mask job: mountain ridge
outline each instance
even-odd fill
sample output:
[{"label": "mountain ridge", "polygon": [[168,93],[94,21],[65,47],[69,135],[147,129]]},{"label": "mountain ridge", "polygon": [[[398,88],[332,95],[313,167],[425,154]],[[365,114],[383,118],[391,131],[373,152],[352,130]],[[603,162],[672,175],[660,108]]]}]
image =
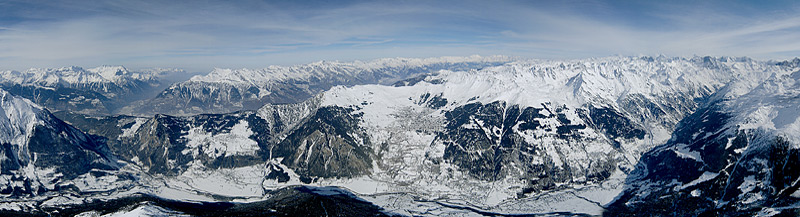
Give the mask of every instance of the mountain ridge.
[{"label": "mountain ridge", "polygon": [[133,72],[122,66],[102,66],[86,69],[75,66],[56,68],[34,68],[23,71],[0,71],[0,86],[13,94],[24,97],[55,111],[66,110],[98,115],[111,114],[119,108],[127,104],[129,100],[138,100],[144,94],[161,85],[161,77],[176,73],[182,73],[182,71],[173,69],[152,69]]},{"label": "mountain ridge", "polygon": [[142,104],[134,105],[124,109],[124,113],[134,114],[138,111],[148,111],[144,115],[159,113],[175,115],[188,115],[204,113],[226,113],[242,110],[254,110],[266,104],[298,103],[332,87],[339,85],[350,86],[364,84],[392,83],[397,80],[401,80],[413,75],[446,69],[458,69],[479,68],[510,62],[513,58],[501,56],[471,56],[469,57],[413,58],[387,58],[364,62],[360,61],[349,62],[325,61],[293,66],[271,66],[261,69],[215,69],[207,75],[195,76],[184,82],[173,84],[154,98]]},{"label": "mountain ridge", "polygon": [[[93,179],[95,175],[89,175],[93,170],[98,178],[106,176],[103,171],[112,171],[117,170],[123,166],[109,150],[102,138],[86,134],[60,120],[43,108],[34,104],[29,100],[14,96],[0,88],[2,103],[0,107],[0,123],[4,124],[0,131],[3,136],[0,138],[2,165],[0,177],[6,185],[0,186],[4,198],[16,198],[35,197],[39,195],[46,195],[66,189],[80,189],[75,193],[100,187],[89,184],[76,184],[72,180],[82,180],[86,182]],[[119,179],[121,186],[126,184],[123,179]]]}]

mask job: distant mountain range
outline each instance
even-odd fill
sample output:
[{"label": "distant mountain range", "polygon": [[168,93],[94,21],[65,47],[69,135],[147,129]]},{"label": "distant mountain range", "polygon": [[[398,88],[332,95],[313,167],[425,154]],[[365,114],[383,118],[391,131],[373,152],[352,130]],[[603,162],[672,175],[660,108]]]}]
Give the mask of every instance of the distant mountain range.
[{"label": "distant mountain range", "polygon": [[363,62],[359,61],[353,62],[320,61],[309,64],[285,67],[273,66],[261,69],[215,69],[207,75],[193,77],[187,81],[174,84],[152,99],[124,110],[124,114],[151,115],[155,114],[188,115],[207,113],[225,113],[243,110],[254,110],[266,104],[274,104],[297,103],[338,85],[349,86],[368,84],[389,84],[412,76],[444,70],[468,70],[500,65],[511,61],[512,58],[497,56],[484,57],[471,56],[469,57],[446,57],[421,59],[407,58],[389,58]]},{"label": "distant mountain range", "polygon": [[153,91],[161,86],[162,78],[177,73],[186,73],[181,70],[171,69],[153,69],[142,71],[132,72],[121,66],[102,66],[94,68],[85,69],[78,67],[69,67],[44,69],[34,68],[22,72],[16,71],[0,71],[0,87],[13,94],[27,98],[54,111],[70,111],[88,114],[113,114],[120,108],[133,101],[144,99],[142,95]]},{"label": "distant mountain range", "polygon": [[[318,62],[300,66],[233,70],[221,69],[171,85],[154,98],[137,101],[125,100],[149,87],[164,86],[162,76],[175,70],[134,73],[120,67],[46,69],[4,73],[0,141],[3,145],[2,176],[0,209],[9,214],[85,214],[226,215],[253,212],[287,216],[313,205],[340,215],[705,215],[764,215],[797,213],[798,147],[800,136],[800,59],[780,62],[726,57],[610,57],[563,61],[471,56],[418,59],[391,58],[365,62]],[[50,96],[37,98],[22,87],[52,91]],[[105,208],[91,208],[80,204],[88,200],[106,202]],[[89,99],[98,100],[105,110],[94,109]],[[72,95],[68,103],[46,99],[61,99]]]},{"label": "distant mountain range", "polygon": [[334,86],[341,85],[349,86],[365,84],[389,84],[415,75],[435,72],[441,70],[468,70],[499,65],[512,61],[513,58],[498,56],[470,56],[468,57],[408,58],[388,58],[364,62],[360,61],[352,62],[322,61],[309,64],[285,67],[281,66],[271,66],[261,69],[215,69],[210,73],[176,81],[180,74],[190,74],[180,69],[150,69],[138,71],[131,71],[121,66],[103,66],[85,69],[80,67],[46,68],[34,68],[24,71],[0,71],[0,87],[12,93],[29,99],[54,111],[68,111],[94,115],[112,115],[117,114],[150,116],[155,114],[186,115],[235,112],[241,110],[254,110],[268,103],[293,103],[300,102]]}]

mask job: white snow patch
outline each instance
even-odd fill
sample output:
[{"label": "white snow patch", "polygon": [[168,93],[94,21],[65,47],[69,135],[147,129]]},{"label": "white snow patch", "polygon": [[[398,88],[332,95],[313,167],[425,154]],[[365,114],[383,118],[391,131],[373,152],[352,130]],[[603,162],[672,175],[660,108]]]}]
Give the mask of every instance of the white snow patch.
[{"label": "white snow patch", "polygon": [[687,144],[678,144],[676,148],[672,150],[675,153],[680,157],[688,159],[691,159],[696,161],[703,162],[702,158],[699,152],[695,151],[689,149]]},{"label": "white snow patch", "polygon": [[753,203],[762,199],[763,197],[760,192],[751,192],[759,185],[759,181],[755,179],[755,175],[751,175],[745,177],[742,182],[737,188],[742,192],[739,197],[743,199],[741,202],[745,204]]},{"label": "white snow patch", "polygon": [[148,203],[144,203],[129,211],[123,210],[112,213],[106,214],[101,217],[130,217],[151,216],[184,216],[188,217],[189,215],[185,214],[165,208],[157,206],[153,204]]},{"label": "white snow patch", "polygon": [[258,143],[250,138],[253,133],[248,127],[248,122],[245,120],[241,120],[231,128],[229,133],[221,133],[214,135],[206,130],[201,126],[191,128],[188,133],[184,138],[188,139],[187,144],[188,149],[183,150],[184,154],[192,153],[196,157],[201,148],[204,154],[213,158],[217,158],[223,156],[241,156],[254,155],[259,148]]},{"label": "white snow patch", "polygon": [[213,170],[207,170],[201,166],[195,165],[191,168],[174,179],[168,179],[167,181],[172,187],[182,186],[193,191],[233,197],[254,197],[259,198],[264,195],[263,189],[261,183],[265,175],[264,164],[258,164],[250,166],[235,168],[221,168]]},{"label": "white snow patch", "polygon": [[684,189],[698,184],[712,179],[718,176],[720,174],[713,172],[705,171],[701,176],[694,180],[688,183],[681,186],[680,189]]},{"label": "white snow patch", "polygon": [[346,188],[358,194],[373,194],[386,192],[390,189],[387,183],[377,181],[372,179],[367,176],[358,177],[358,178],[338,180],[324,180],[318,183],[321,185],[334,185]]},{"label": "white snow patch", "polygon": [[589,185],[575,190],[575,194],[600,204],[606,205],[614,200],[616,196],[620,194],[624,189],[625,180],[627,176],[625,173],[618,169],[616,169],[609,178],[602,182],[594,185]]},{"label": "white snow patch", "polygon": [[123,129],[122,130],[122,134],[118,136],[120,137],[118,138],[133,137],[143,123],[144,124],[147,120],[146,118],[135,118],[134,123],[131,127]]},{"label": "white snow patch", "polygon": [[754,175],[750,175],[743,178],[745,179],[742,180],[742,184],[740,184],[738,188],[742,193],[746,193],[752,191],[756,188],[756,179]]},{"label": "white snow patch", "polygon": [[215,201],[217,200],[211,197],[198,194],[198,192],[191,190],[182,188],[178,188],[174,186],[166,187],[168,186],[163,186],[156,189],[152,190],[153,193],[158,196],[167,199],[181,200],[196,201]]}]

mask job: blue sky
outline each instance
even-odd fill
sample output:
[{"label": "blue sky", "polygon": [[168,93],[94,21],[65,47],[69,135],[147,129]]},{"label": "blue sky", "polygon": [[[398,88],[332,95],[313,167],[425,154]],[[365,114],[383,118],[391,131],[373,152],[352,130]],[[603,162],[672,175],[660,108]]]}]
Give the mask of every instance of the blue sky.
[{"label": "blue sky", "polygon": [[364,60],[386,57],[414,57],[480,55],[506,55],[550,59],[582,58],[615,55],[658,55],[681,56],[704,55],[748,56],[760,59],[787,59],[800,55],[800,1],[491,1],[246,1],[0,1],[0,69],[22,70],[33,67],[124,65],[130,68],[169,67],[185,68],[191,71],[207,71],[214,67],[259,68],[269,65],[288,65],[323,60]]}]

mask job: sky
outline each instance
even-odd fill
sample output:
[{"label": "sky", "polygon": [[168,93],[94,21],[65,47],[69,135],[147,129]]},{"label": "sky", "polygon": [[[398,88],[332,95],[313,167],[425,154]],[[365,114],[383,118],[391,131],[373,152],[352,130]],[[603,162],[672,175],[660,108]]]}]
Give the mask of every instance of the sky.
[{"label": "sky", "polygon": [[291,65],[323,60],[351,61],[390,57],[418,57],[484,55],[502,55],[546,59],[569,59],[618,55],[717,56],[748,56],[753,58],[782,60],[800,56],[800,1],[672,1],[579,1],[575,0],[557,1],[331,1],[323,0],[301,1],[140,1],[117,0],[107,1],[82,1],[0,0],[0,70],[23,70],[34,67],[121,65],[131,68],[172,67],[201,72],[215,68],[261,68],[271,65]]}]

